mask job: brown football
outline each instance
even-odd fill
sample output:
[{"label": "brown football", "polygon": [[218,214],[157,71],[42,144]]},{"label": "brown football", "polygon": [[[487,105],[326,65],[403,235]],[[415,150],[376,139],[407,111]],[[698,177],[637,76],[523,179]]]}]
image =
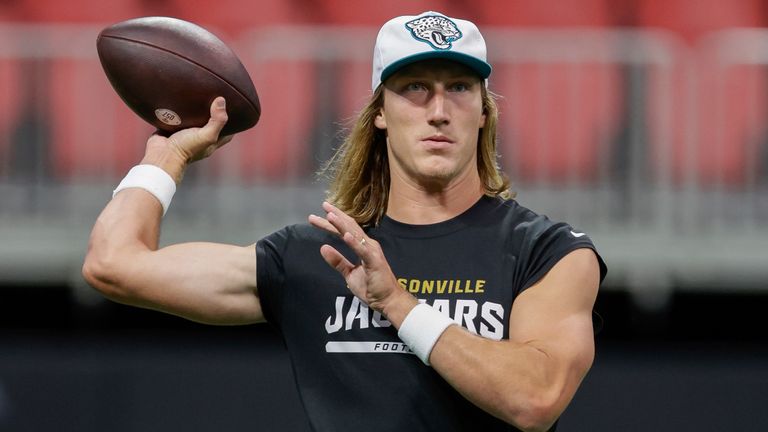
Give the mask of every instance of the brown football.
[{"label": "brown football", "polygon": [[97,39],[97,50],[103,69],[116,92],[133,111],[146,121],[168,134],[186,128],[204,126],[209,119],[211,102],[218,96],[224,96],[227,102],[228,121],[221,134],[228,135],[251,128],[258,122],[261,110],[257,93],[247,71],[235,53],[220,39],[202,27],[183,20],[167,17],[143,17],[117,23],[102,30]]}]

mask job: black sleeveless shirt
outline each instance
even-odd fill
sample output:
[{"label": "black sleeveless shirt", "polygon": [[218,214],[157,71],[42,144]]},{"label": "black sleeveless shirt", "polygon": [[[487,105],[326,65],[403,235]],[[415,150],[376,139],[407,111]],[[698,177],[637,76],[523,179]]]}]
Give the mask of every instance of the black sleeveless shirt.
[{"label": "black sleeveless shirt", "polygon": [[[298,391],[314,431],[362,430],[367,431],[513,431],[517,429],[488,414],[465,399],[429,367],[424,365],[398,338],[396,329],[380,314],[371,310],[350,293],[342,277],[325,263],[318,251],[323,244],[330,244],[354,262],[360,261],[340,239],[306,224],[288,226],[257,242],[257,286],[265,318],[281,332],[291,359]],[[378,226],[366,230],[367,234],[378,241],[400,285],[418,298],[449,316],[473,333],[495,340],[507,339],[511,306],[519,294],[542,278],[563,256],[579,248],[596,249],[588,236],[563,223],[556,223],[523,207],[513,200],[483,197],[471,209],[450,220],[432,225],[407,225],[385,217]],[[598,254],[602,281],[607,268]]]}]

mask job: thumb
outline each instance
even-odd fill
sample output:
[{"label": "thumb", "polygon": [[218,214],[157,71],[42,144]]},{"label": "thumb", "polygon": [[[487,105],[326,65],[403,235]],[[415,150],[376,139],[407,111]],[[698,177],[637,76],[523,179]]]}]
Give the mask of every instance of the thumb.
[{"label": "thumb", "polygon": [[226,103],[223,97],[220,96],[215,98],[210,107],[210,117],[208,123],[199,131],[206,139],[212,142],[217,141],[221,131],[227,123],[228,117],[226,110]]}]

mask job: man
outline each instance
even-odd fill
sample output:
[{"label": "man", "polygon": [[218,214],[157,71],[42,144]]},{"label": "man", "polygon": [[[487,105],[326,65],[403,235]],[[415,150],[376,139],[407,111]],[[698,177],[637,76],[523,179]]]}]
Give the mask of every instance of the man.
[{"label": "man", "polygon": [[89,283],[116,301],[175,314],[197,321],[218,324],[272,323],[282,334],[292,362],[299,393],[314,431],[362,430],[549,430],[566,407],[593,361],[594,345],[591,312],[605,267],[585,234],[536,214],[509,199],[508,182],[498,170],[495,159],[496,108],[484,82],[492,70],[486,61],[485,43],[475,24],[428,11],[421,15],[398,17],[383,25],[376,42],[373,67],[373,95],[341,149],[326,167],[332,181],[324,216],[309,215],[309,224],[289,226],[248,247],[192,242],[157,249],[160,221],[188,162],[205,157],[230,139],[217,136],[227,119],[224,99],[215,99],[206,127],[181,131],[168,138],[151,136],[141,165],[130,171],[95,224],[83,272]]}]

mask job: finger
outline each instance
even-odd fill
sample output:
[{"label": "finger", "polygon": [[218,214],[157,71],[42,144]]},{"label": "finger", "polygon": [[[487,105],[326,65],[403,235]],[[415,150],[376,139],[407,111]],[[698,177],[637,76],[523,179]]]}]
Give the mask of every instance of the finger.
[{"label": "finger", "polygon": [[325,219],[341,236],[346,233],[351,231],[348,226],[340,217],[333,213],[327,213]]},{"label": "finger", "polygon": [[352,234],[356,238],[360,239],[365,238],[365,234],[363,230],[355,220],[348,215],[329,203],[325,202],[323,204],[323,209],[328,212],[326,219],[342,234],[348,232]]},{"label": "finger", "polygon": [[325,200],[322,204],[323,209],[329,214],[333,214],[339,218],[341,223],[348,225],[351,223],[356,225],[355,221],[345,213],[332,204],[326,201]]},{"label": "finger", "polygon": [[325,211],[331,213],[335,213],[341,215],[345,215],[345,213],[344,213],[334,205],[327,201],[323,201],[322,206]]},{"label": "finger", "polygon": [[219,140],[219,136],[221,131],[227,123],[228,117],[226,110],[226,100],[220,96],[215,98],[210,107],[210,117],[207,123],[199,132],[203,138],[211,142],[215,142]]},{"label": "finger", "polygon": [[367,246],[369,241],[365,237],[357,238],[351,233],[347,232],[342,237],[343,240],[361,260],[361,264],[366,268],[370,268],[369,264],[372,262],[372,250]]},{"label": "finger", "polygon": [[320,251],[321,255],[329,266],[330,266],[336,270],[346,279],[349,273],[356,267],[350,262],[340,253],[334,248],[328,245],[322,245]]},{"label": "finger", "polygon": [[309,223],[315,227],[323,230],[331,234],[335,235],[340,236],[341,234],[332,224],[325,219],[321,217],[311,214],[308,218]]}]

